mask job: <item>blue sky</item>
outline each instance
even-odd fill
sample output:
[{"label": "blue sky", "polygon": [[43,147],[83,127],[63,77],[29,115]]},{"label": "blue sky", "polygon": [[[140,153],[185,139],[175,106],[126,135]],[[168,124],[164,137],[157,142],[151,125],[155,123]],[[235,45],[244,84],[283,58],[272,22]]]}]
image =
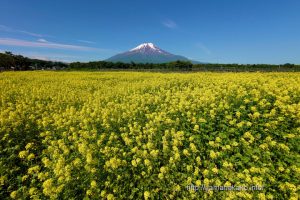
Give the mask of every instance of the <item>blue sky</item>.
[{"label": "blue sky", "polygon": [[272,64],[289,63],[300,63],[300,0],[191,0],[187,1],[177,0],[99,0],[53,0],[49,1],[33,0],[1,0],[0,13],[0,51],[8,51],[36,58],[67,61],[83,61],[102,60],[121,52],[125,51],[145,42],[151,42],[163,49],[172,53],[185,56],[195,60],[216,63],[268,63]]}]

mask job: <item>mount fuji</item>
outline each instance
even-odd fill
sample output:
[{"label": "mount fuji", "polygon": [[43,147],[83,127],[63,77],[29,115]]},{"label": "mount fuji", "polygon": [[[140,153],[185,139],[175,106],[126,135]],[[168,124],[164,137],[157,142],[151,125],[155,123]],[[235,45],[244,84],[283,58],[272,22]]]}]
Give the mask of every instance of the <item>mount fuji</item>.
[{"label": "mount fuji", "polygon": [[132,49],[123,53],[118,54],[107,59],[106,61],[115,62],[119,62],[128,63],[132,62],[139,63],[165,63],[179,60],[182,61],[190,61],[189,59],[183,56],[177,55],[175,55],[161,49],[152,43],[143,43]]}]

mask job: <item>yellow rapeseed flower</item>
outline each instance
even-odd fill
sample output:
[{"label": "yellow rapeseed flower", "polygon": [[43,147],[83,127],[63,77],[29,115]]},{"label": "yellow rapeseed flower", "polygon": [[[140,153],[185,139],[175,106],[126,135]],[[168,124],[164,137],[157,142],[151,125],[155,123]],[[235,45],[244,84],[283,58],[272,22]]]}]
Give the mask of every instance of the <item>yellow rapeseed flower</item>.
[{"label": "yellow rapeseed flower", "polygon": [[150,195],[150,192],[149,191],[145,191],[144,194],[144,196],[145,200],[149,199]]}]

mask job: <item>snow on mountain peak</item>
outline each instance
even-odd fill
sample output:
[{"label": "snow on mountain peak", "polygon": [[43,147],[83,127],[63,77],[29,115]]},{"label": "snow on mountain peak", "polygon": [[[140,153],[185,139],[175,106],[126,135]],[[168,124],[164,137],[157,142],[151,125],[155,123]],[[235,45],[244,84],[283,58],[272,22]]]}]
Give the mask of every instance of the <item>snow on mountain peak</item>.
[{"label": "snow on mountain peak", "polygon": [[142,50],[147,48],[152,50],[159,51],[160,53],[161,50],[152,43],[145,43],[141,44],[138,46],[130,50],[131,51]]}]

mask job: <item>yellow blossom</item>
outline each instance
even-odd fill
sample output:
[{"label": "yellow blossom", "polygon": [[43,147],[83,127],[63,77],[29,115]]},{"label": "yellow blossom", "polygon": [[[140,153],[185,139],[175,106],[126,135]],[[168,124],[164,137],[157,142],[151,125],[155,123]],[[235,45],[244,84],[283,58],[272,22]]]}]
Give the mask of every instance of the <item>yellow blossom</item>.
[{"label": "yellow blossom", "polygon": [[149,191],[145,191],[144,193],[144,197],[146,200],[149,199],[150,195],[150,192]]},{"label": "yellow blossom", "polygon": [[97,186],[97,182],[94,180],[92,181],[91,182],[91,187],[94,188]]},{"label": "yellow blossom", "polygon": [[13,199],[15,199],[17,196],[17,191],[14,191],[10,193],[10,197]]}]

